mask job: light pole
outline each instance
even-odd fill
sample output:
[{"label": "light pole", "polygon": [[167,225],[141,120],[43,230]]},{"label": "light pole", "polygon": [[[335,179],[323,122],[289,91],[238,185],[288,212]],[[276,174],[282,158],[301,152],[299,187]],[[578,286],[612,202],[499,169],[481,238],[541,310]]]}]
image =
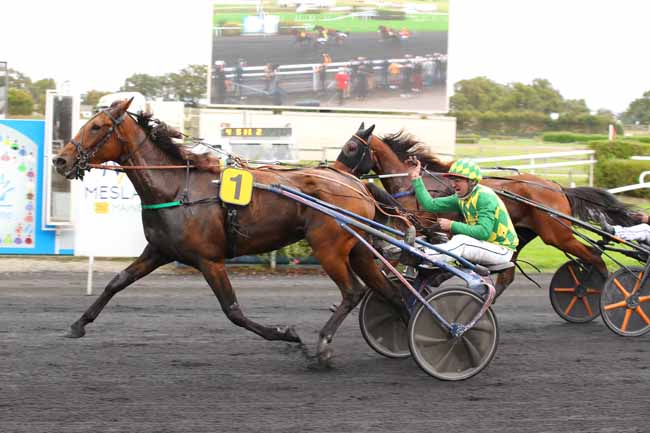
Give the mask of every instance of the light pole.
[{"label": "light pole", "polygon": [[0,119],[3,119],[7,117],[8,113],[8,63],[5,61],[0,61],[0,79]]}]

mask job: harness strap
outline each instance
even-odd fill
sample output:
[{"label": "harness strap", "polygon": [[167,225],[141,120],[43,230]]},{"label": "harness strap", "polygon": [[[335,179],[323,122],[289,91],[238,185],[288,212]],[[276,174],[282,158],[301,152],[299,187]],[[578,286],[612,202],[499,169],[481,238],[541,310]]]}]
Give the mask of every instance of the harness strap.
[{"label": "harness strap", "polygon": [[178,201],[169,202],[158,204],[141,204],[141,208],[144,210],[152,210],[180,206],[183,204],[180,200]]},{"label": "harness strap", "polygon": [[402,197],[414,195],[414,191],[412,190],[408,190],[410,191],[404,191],[393,194],[392,197],[396,199]]}]

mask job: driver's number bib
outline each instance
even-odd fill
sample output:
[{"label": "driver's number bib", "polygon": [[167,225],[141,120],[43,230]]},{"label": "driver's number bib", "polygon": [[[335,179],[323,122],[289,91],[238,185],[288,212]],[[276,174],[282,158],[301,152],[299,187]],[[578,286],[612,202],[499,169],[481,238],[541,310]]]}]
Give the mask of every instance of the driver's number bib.
[{"label": "driver's number bib", "polygon": [[222,172],[219,193],[219,198],[226,203],[244,206],[249,204],[252,198],[253,184],[253,176],[251,172],[242,169],[232,168],[227,168]]}]

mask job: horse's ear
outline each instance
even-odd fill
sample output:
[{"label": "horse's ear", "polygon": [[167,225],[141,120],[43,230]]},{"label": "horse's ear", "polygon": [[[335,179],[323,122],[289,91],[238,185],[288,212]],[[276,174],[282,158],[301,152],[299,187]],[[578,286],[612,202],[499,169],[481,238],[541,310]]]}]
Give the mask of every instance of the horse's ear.
[{"label": "horse's ear", "polygon": [[370,126],[366,132],[365,131],[366,137],[370,137],[370,136],[374,130],[376,125],[373,124],[371,127]]},{"label": "horse's ear", "polygon": [[124,111],[126,111],[128,109],[132,102],[134,98],[135,97],[132,97],[125,101],[124,106]]},{"label": "horse's ear", "polygon": [[363,131],[365,128],[365,122],[361,122],[360,127],[359,125],[358,131]]}]

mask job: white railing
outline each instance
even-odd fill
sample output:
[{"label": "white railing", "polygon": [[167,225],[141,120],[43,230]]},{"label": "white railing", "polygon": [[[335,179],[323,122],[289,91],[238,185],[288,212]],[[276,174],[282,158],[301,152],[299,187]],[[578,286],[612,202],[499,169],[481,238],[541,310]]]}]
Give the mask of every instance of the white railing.
[{"label": "white railing", "polygon": [[646,182],[645,179],[646,176],[650,175],[650,171],[643,171],[639,176],[639,183],[610,189],[607,191],[613,194],[634,190],[646,188],[650,188],[650,182]]},{"label": "white railing", "polygon": [[[588,175],[583,175],[588,177],[589,186],[593,186],[593,167],[596,163],[594,150],[579,150],[575,151],[569,151],[505,156],[477,158],[472,159],[479,164],[491,162],[520,161],[529,161],[529,163],[524,165],[514,165],[507,167],[523,171],[528,171],[534,174],[536,169],[588,165],[589,167]],[[589,159],[573,160],[557,162],[539,163],[539,160],[553,159],[574,156],[588,156]],[[554,176],[563,176],[578,177],[578,174],[570,173],[555,173]]]}]

